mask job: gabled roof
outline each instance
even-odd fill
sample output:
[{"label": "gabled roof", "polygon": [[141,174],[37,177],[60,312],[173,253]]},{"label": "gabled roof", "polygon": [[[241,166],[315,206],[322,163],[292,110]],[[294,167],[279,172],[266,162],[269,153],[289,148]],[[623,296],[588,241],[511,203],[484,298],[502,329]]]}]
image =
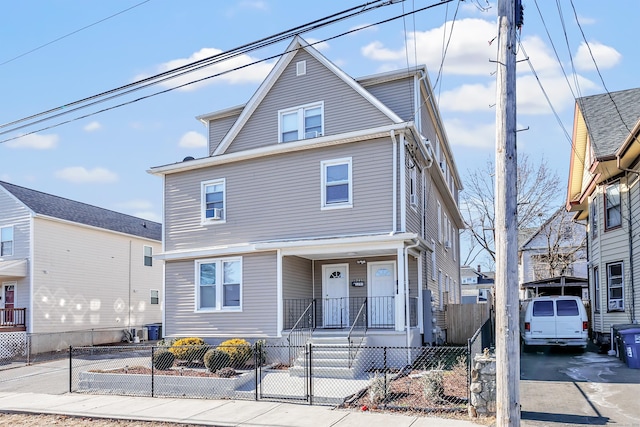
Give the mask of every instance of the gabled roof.
[{"label": "gabled roof", "polygon": [[296,36],[287,48],[269,74],[249,101],[245,106],[237,120],[225,136],[212,155],[216,156],[224,153],[265,97],[300,49],[304,50],[356,91],[395,123],[403,123],[402,119],[354,80],[335,65],[299,36]]},{"label": "gabled roof", "polygon": [[101,208],[75,201],[0,181],[1,187],[36,214],[104,229],[154,240],[161,241],[162,233],[162,224],[136,217]]}]

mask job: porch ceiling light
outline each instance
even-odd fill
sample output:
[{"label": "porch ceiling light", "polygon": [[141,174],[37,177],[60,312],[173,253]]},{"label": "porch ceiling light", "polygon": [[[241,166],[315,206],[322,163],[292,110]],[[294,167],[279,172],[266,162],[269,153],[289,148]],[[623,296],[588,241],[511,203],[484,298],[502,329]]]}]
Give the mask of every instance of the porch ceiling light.
[{"label": "porch ceiling light", "polygon": [[361,264],[361,265],[366,263],[366,260],[362,259],[356,261],[357,264]]}]

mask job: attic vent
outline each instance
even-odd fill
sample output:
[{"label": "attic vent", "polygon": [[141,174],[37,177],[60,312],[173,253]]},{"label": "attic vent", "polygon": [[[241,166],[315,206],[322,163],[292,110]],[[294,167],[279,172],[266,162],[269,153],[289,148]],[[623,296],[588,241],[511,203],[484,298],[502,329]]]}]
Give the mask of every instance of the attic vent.
[{"label": "attic vent", "polygon": [[298,76],[305,75],[306,73],[306,61],[300,61],[296,63],[296,75]]}]

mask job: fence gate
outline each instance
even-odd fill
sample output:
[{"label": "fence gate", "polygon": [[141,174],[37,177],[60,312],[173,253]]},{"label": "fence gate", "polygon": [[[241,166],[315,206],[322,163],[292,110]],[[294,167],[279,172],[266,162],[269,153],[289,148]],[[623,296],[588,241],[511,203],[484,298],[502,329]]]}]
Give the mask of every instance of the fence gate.
[{"label": "fence gate", "polygon": [[311,345],[301,345],[292,347],[286,346],[264,346],[266,360],[291,360],[289,365],[280,363],[270,364],[258,368],[257,380],[259,383],[256,388],[257,400],[270,400],[300,402],[311,402],[311,379],[310,375]]}]

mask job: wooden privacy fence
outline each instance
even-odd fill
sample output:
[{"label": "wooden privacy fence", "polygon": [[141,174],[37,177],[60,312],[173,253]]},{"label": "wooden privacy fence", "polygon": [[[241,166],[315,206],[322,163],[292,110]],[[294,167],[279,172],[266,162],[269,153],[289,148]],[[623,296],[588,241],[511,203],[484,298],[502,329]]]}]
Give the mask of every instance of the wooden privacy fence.
[{"label": "wooden privacy fence", "polygon": [[481,303],[477,304],[450,304],[446,305],[445,320],[447,331],[447,343],[451,345],[466,345],[468,339],[472,337],[478,328],[482,326],[485,321],[489,318],[491,305],[487,303]]}]

